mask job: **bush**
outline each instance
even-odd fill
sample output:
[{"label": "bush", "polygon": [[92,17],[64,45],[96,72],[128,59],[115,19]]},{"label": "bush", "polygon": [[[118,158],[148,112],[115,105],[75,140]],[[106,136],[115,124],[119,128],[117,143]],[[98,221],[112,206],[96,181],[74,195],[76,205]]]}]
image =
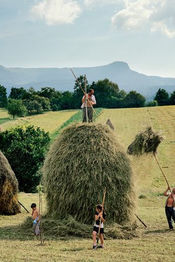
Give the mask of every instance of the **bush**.
[{"label": "bush", "polygon": [[146,104],[147,107],[151,107],[158,106],[158,102],[155,100],[151,101]]},{"label": "bush", "polygon": [[42,164],[44,160],[44,156],[46,148],[50,140],[49,134],[39,128],[36,128],[32,126],[29,126],[24,129],[20,127],[2,132],[0,134],[0,149],[5,155],[7,157],[12,168],[15,173],[19,183],[19,190],[26,192],[34,192],[37,185],[39,184],[41,175],[38,171]]}]

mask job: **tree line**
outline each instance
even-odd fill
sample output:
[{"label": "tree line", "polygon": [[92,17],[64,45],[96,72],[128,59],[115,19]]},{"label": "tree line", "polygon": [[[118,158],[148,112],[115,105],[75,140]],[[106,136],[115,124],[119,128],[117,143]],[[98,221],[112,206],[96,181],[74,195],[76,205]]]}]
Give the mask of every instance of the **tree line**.
[{"label": "tree line", "polygon": [[89,84],[85,76],[81,75],[75,82],[74,89],[73,93],[69,91],[62,92],[58,91],[51,87],[44,87],[37,91],[32,87],[26,90],[22,87],[20,88],[16,88],[12,87],[10,93],[8,97],[7,96],[6,88],[0,84],[0,107],[4,107],[8,109],[9,114],[13,116],[13,118],[16,116],[22,116],[36,114],[40,114],[46,111],[55,111],[69,109],[75,109],[80,108],[81,104],[81,100],[83,95],[82,90],[79,85],[85,90],[85,86],[89,89],[94,89],[98,107],[111,108],[125,108],[136,107],[164,105],[175,105],[175,90],[170,96],[165,89],[159,89],[156,94],[153,101],[146,103],[145,97],[139,93],[135,91],[131,91],[127,93],[123,90],[120,90],[117,84],[112,82],[108,79],[100,80],[91,84]]}]

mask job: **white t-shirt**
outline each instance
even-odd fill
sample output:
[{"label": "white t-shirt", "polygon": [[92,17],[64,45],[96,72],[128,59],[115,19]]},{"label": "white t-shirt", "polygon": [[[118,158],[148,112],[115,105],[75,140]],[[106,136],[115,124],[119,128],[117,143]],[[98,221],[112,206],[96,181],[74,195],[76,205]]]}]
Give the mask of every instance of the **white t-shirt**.
[{"label": "white t-shirt", "polygon": [[[96,99],[94,95],[91,95],[91,98],[89,100],[93,102],[93,104],[96,104]],[[87,102],[88,101],[84,102],[81,106],[82,109],[86,107]],[[84,96],[83,97],[84,99]]]}]

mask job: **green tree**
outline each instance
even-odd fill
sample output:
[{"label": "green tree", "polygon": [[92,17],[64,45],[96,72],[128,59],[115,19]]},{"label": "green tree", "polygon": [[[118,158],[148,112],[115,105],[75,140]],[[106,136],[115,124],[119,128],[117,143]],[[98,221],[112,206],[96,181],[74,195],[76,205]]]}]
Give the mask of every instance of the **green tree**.
[{"label": "green tree", "polygon": [[73,108],[80,108],[82,102],[82,98],[84,94],[83,91],[83,90],[87,89],[87,91],[90,87],[88,83],[88,81],[86,75],[81,75],[76,79],[74,87],[73,100],[73,105],[72,103]]},{"label": "green tree", "polygon": [[5,108],[3,107],[7,107],[7,92],[5,87],[1,85],[0,86],[0,107]]},{"label": "green tree", "polygon": [[38,95],[42,97],[48,98],[50,100],[54,97],[55,97],[57,92],[54,88],[48,87],[44,87],[40,89],[42,90],[40,91],[38,91]]},{"label": "green tree", "polygon": [[9,98],[14,99],[22,100],[26,99],[30,97],[30,95],[27,90],[26,91],[23,87],[19,88],[16,88],[12,87],[11,90],[9,97]]},{"label": "green tree", "polygon": [[61,109],[72,109],[73,107],[73,93],[68,91],[62,93],[62,97],[60,103],[61,105]]},{"label": "green tree", "polygon": [[40,168],[44,160],[44,156],[49,142],[50,141],[49,134],[39,128],[36,128],[32,126],[29,126],[24,129],[19,127],[9,130],[0,133],[0,150],[4,153],[8,160],[11,166],[14,171],[19,183],[19,190],[26,192],[34,192],[36,188],[40,181],[41,175],[38,171]]},{"label": "green tree", "polygon": [[32,99],[33,99],[38,102],[41,106],[44,112],[45,111],[49,111],[50,109],[50,102],[48,98],[39,96],[40,95],[34,95]]},{"label": "green tree", "polygon": [[175,105],[175,90],[170,96],[169,100],[170,104],[171,105]]},{"label": "green tree", "polygon": [[157,104],[161,106],[165,105],[168,105],[169,103],[169,95],[165,89],[161,89],[161,87],[157,92],[155,97],[154,100],[155,100],[159,103]]},{"label": "green tree", "polygon": [[15,117],[16,116],[23,116],[25,115],[27,111],[25,106],[22,101],[22,100],[13,99],[9,99],[8,102],[8,107],[7,105],[8,113],[13,116],[13,120]]},{"label": "green tree", "polygon": [[146,99],[145,101],[145,97],[135,91],[130,91],[126,96],[124,99],[124,106],[127,107],[143,107],[145,103]]},{"label": "green tree", "polygon": [[41,105],[38,101],[34,100],[27,100],[26,102],[25,100],[25,105],[27,109],[29,115],[35,114],[39,114],[43,113],[43,109]]},{"label": "green tree", "polygon": [[[97,106],[100,107],[117,107],[115,106],[114,105],[114,100],[115,102],[121,98],[122,92],[121,94],[119,88],[117,84],[112,82],[108,79],[103,79],[105,80],[100,80],[94,84],[94,81],[90,87],[91,88],[93,88],[95,92],[95,94],[97,101]],[[112,99],[113,101],[111,105],[111,103]]]}]

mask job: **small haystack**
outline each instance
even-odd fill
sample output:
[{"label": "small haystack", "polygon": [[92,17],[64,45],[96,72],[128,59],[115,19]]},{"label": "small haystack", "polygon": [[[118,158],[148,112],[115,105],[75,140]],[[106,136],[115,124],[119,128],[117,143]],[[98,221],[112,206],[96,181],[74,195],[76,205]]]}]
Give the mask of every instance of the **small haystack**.
[{"label": "small haystack", "polygon": [[107,125],[113,130],[114,130],[114,127],[110,119],[109,118],[106,122]]},{"label": "small haystack", "polygon": [[17,195],[18,191],[18,183],[14,173],[11,168],[8,161],[5,157],[1,151],[0,152],[0,214],[3,215],[14,215],[20,212],[20,207],[18,203]]},{"label": "small haystack", "polygon": [[131,223],[135,220],[133,214],[135,206],[132,179],[132,172],[129,160],[117,142],[113,133],[106,125],[96,124],[76,124],[65,129],[52,146],[45,161],[44,168],[44,177],[45,189],[48,206],[48,216],[57,219],[67,219],[71,216],[77,223],[92,224],[94,219],[95,204],[102,202],[104,187],[107,190],[105,202],[105,209],[107,213],[107,221],[114,222],[120,224]]},{"label": "small haystack", "polygon": [[140,133],[137,135],[136,135],[135,139],[128,147],[127,153],[131,155],[141,155],[145,153],[151,153],[155,154],[159,145],[163,139],[159,134],[154,132],[151,127],[148,127],[145,131]]}]

